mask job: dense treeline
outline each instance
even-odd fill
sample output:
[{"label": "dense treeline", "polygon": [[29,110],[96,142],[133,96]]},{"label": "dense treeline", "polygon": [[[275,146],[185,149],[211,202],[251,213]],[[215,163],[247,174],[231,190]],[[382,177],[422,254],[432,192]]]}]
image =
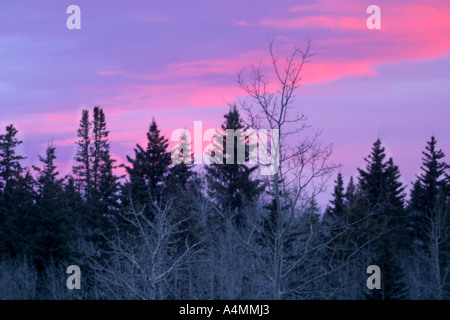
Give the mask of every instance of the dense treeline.
[{"label": "dense treeline", "polygon": [[[244,164],[221,165],[213,164],[206,166],[203,175],[190,164],[172,165],[167,139],[162,136],[154,119],[150,124],[145,148],[137,144],[133,156],[128,156],[127,177],[116,176],[114,169],[118,167],[110,154],[105,116],[101,108],[94,107],[92,121],[88,110],[83,111],[78,131],[77,152],[72,174],[61,178],[55,165],[55,146],[50,142],[44,155],[39,157],[41,165],[24,168],[21,163],[25,158],[15,152],[22,142],[17,139],[17,130],[10,124],[0,136],[0,230],[1,238],[0,293],[3,298],[72,298],[215,299],[274,298],[267,270],[274,264],[269,253],[275,244],[276,223],[284,224],[284,231],[288,234],[282,249],[294,265],[282,285],[282,299],[324,298],[331,299],[449,299],[450,205],[450,183],[447,164],[434,136],[427,142],[420,174],[411,189],[410,200],[405,200],[405,186],[399,181],[400,173],[392,158],[386,159],[386,153],[379,138],[374,144],[364,169],[360,169],[357,182],[351,176],[345,189],[343,174],[337,173],[332,199],[322,216],[313,197],[306,206],[296,208],[295,222],[278,220],[275,200],[267,191],[264,180],[258,179],[255,169]],[[73,292],[65,288],[65,268],[71,264],[79,264],[83,271],[83,289]],[[368,291],[365,285],[365,268],[373,264],[380,265],[382,272],[382,290]],[[222,129],[241,129],[245,127],[237,108],[233,107],[226,115]],[[227,154],[224,141],[224,159]]]},{"label": "dense treeline", "polygon": [[[291,56],[282,59],[270,48],[273,69],[279,90],[274,93],[267,90],[268,80],[260,67],[252,67],[248,75],[243,71],[238,76],[238,84],[249,96],[239,107],[233,105],[225,115],[222,130],[231,129],[263,128],[268,130],[271,143],[267,149],[275,163],[260,162],[256,165],[237,162],[238,150],[245,150],[245,160],[249,159],[252,146],[249,137],[237,133],[231,149],[227,149],[227,141],[214,149],[214,157],[234,160],[232,165],[212,163],[196,168],[188,145],[181,143],[174,152],[183,160],[180,164],[173,164],[168,139],[161,134],[155,119],[150,122],[146,145],[136,145],[126,164],[119,164],[111,157],[109,135],[104,111],[99,107],[83,111],[77,132],[77,150],[71,174],[62,177],[56,166],[56,146],[50,143],[39,163],[29,168],[23,167],[24,156],[18,154],[20,143],[15,126],[10,124],[0,135],[0,298],[5,299],[393,299],[450,299],[450,184],[449,167],[434,135],[425,145],[420,172],[407,198],[405,185],[400,182],[400,170],[392,158],[388,158],[380,138],[375,141],[362,169],[344,185],[344,178],[331,159],[331,147],[321,144],[319,132],[309,133],[305,115],[295,113],[295,91],[299,85],[302,67],[311,56],[309,42],[305,49],[295,48]],[[322,213],[316,200],[333,174],[337,173],[331,201]],[[78,264],[82,273],[82,289],[68,290],[66,267]],[[375,264],[381,268],[381,289],[368,290],[366,268]],[[119,166],[125,168],[126,176],[117,176]],[[260,169],[270,169],[271,174],[265,176]]]}]

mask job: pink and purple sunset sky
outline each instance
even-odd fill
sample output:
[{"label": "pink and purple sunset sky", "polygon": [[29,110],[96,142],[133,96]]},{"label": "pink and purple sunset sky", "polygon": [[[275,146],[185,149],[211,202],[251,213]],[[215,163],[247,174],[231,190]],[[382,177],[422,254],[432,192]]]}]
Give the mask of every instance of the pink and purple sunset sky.
[{"label": "pink and purple sunset sky", "polygon": [[[53,139],[57,149],[59,172],[69,173],[76,150],[74,143],[81,110],[99,105],[106,113],[114,157],[123,163],[137,142],[145,143],[145,135],[153,115],[164,134],[169,136],[175,128],[192,128],[195,120],[203,120],[204,129],[220,126],[228,109],[227,103],[244,97],[236,82],[236,72],[253,63],[267,64],[269,38],[274,37],[276,49],[287,53],[296,45],[305,45],[308,35],[314,42],[313,50],[316,54],[305,67],[302,84],[297,93],[296,108],[305,114],[313,128],[323,130],[322,141],[334,145],[333,161],[341,164],[346,181],[362,167],[374,141],[379,137],[401,171],[403,182],[409,185],[419,171],[422,151],[433,133],[444,152],[450,155],[450,0],[347,0],[341,1],[301,0],[172,0],[168,1],[140,0],[119,1],[57,0],[2,0],[0,4],[0,123],[2,132],[7,124],[13,123],[19,130],[23,144],[19,152],[28,157],[27,164],[37,164],[37,154],[43,154],[49,140]],[[73,3],[81,8],[82,30],[68,30],[66,26],[66,8]],[[381,30],[367,30],[367,7],[373,3],[381,7]]]}]

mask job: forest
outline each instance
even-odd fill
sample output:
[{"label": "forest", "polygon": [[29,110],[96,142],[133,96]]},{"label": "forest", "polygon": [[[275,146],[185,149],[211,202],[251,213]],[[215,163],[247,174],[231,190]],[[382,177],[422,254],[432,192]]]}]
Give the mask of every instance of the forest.
[{"label": "forest", "polygon": [[[56,165],[56,146],[50,143],[38,164],[24,168],[25,157],[17,152],[21,142],[14,124],[6,126],[0,134],[0,299],[90,299],[207,300],[266,299],[305,300],[312,299],[361,300],[450,299],[450,168],[435,136],[425,137],[420,171],[410,189],[401,182],[399,168],[387,154],[381,140],[376,138],[365,159],[365,167],[359,168],[355,177],[344,177],[332,159],[332,147],[321,142],[320,131],[311,131],[305,115],[296,108],[296,92],[300,82],[302,67],[311,55],[309,45],[304,49],[296,48],[291,55],[282,59],[271,49],[272,64],[278,91],[269,90],[268,77],[260,67],[250,67],[239,74],[237,83],[249,99],[231,105],[224,115],[221,129],[265,128],[279,131],[279,148],[271,151],[279,154],[279,170],[274,175],[260,176],[257,166],[245,163],[195,165],[192,154],[180,147],[180,155],[191,160],[173,165],[168,138],[162,135],[155,117],[150,121],[145,145],[137,144],[127,157],[127,163],[118,163],[112,158],[106,114],[100,106],[83,110],[77,132],[76,153],[71,174],[62,177]],[[68,290],[66,269],[71,264],[81,268],[81,290]],[[366,268],[375,264],[381,268],[381,289],[368,290]],[[236,159],[239,145],[245,147],[247,160],[250,152],[247,138],[237,136],[232,153],[223,141],[223,163],[231,153]],[[330,179],[334,179],[332,198],[323,211],[316,201]],[[118,167],[125,168],[125,176],[118,175]]]}]

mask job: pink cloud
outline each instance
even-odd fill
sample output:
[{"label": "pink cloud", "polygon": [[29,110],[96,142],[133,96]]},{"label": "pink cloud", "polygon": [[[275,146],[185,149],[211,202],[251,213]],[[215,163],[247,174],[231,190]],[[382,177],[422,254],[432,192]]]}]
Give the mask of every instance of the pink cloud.
[{"label": "pink cloud", "polygon": [[[9,122],[14,124],[20,131],[25,130],[27,135],[32,136],[43,133],[48,133],[49,137],[50,138],[55,135],[63,133],[71,132],[75,129],[79,119],[76,114],[72,114],[42,113],[43,114],[29,113],[26,117],[22,116],[21,118],[12,118]],[[49,133],[49,123],[51,123],[51,130]]]},{"label": "pink cloud", "polygon": [[302,29],[307,27],[337,30],[342,29],[360,30],[358,34],[339,34],[337,41],[351,41],[356,38],[360,43],[371,41],[372,45],[367,50],[378,50],[377,43],[383,42],[383,48],[378,59],[374,59],[374,64],[395,62],[406,59],[425,59],[446,56],[450,51],[450,3],[446,1],[435,1],[425,2],[417,0],[411,0],[406,3],[397,1],[380,3],[381,13],[381,30],[367,30],[366,25],[367,14],[366,9],[370,3],[363,3],[359,0],[348,0],[338,5],[330,5],[329,1],[320,0],[312,4],[290,7],[289,12],[300,15],[296,18],[264,20],[259,24],[274,28],[288,30]]},{"label": "pink cloud", "polygon": [[[437,7],[422,5],[420,6],[415,6],[393,7],[384,12],[383,18],[388,20],[383,26],[386,30],[400,33],[398,32],[415,33],[413,34],[419,33],[423,35],[427,34],[431,36],[430,31],[437,32],[450,32],[450,7]],[[448,43],[450,40],[446,39]]]},{"label": "pink cloud", "polygon": [[312,62],[304,66],[304,71],[303,76],[305,84],[321,83],[351,76],[372,76],[377,74],[372,67],[372,62],[368,61],[357,61],[353,62],[349,61],[344,61],[338,64],[329,61],[323,62]]},{"label": "pink cloud", "polygon": [[[313,10],[313,16],[287,19],[268,19],[260,21],[260,25],[286,30],[308,27],[337,30],[351,29],[356,31],[351,33],[339,33],[337,38],[318,39],[316,45],[319,55],[313,58],[311,63],[305,65],[303,77],[305,84],[321,83],[351,76],[376,76],[375,68],[380,65],[398,62],[407,59],[425,59],[447,54],[450,50],[450,10],[444,6],[439,9],[429,6],[400,6],[395,3],[382,5],[382,30],[368,30],[365,26],[365,6],[357,1],[347,1],[345,6],[330,6],[322,0],[315,4],[290,8],[291,14],[300,13],[304,14],[306,10]],[[117,115],[150,113],[164,110],[169,112],[189,108],[223,107],[244,93],[238,87],[235,81],[237,72],[248,65],[260,63],[270,71],[270,64],[267,49],[243,52],[224,58],[195,60],[168,64],[151,74],[139,74],[118,70],[100,70],[96,75],[103,76],[124,75],[145,81],[141,84],[117,85],[112,92],[99,92],[100,98],[92,102],[92,106],[99,105],[105,108],[115,127],[121,129],[123,136],[115,136],[114,140],[125,143],[132,140],[132,136],[137,133],[126,124],[113,118]],[[53,114],[48,116],[54,125],[52,132],[71,132],[76,129],[80,115]],[[24,124],[33,132],[45,132],[47,127],[39,123],[46,123],[37,119],[28,119],[30,123]],[[229,85],[214,85],[207,78],[211,76],[222,76],[229,77]],[[329,55],[324,48],[331,47],[335,48],[342,45],[347,47],[345,56],[337,54]],[[290,38],[283,34],[275,37],[288,43],[278,43],[279,50],[289,52]],[[140,15],[139,19],[149,21],[163,21],[164,19]],[[247,26],[251,24],[247,19],[233,22],[237,25]],[[378,50],[381,42],[383,49],[376,55],[372,54]],[[61,141],[63,145],[71,143],[69,139]],[[95,92],[95,86],[88,89]],[[270,85],[271,90],[275,90],[275,86]],[[124,130],[131,133],[125,135]]]},{"label": "pink cloud", "polygon": [[[381,30],[367,30],[366,21],[368,15],[365,11],[367,5],[355,0],[349,0],[338,6],[331,6],[328,2],[320,1],[313,4],[293,7],[288,10],[293,14],[298,13],[303,16],[297,18],[264,20],[259,24],[287,31],[308,28],[328,29],[336,31],[335,38],[326,38],[318,39],[312,51],[317,50],[319,56],[312,59],[313,63],[306,66],[305,81],[312,83],[327,81],[354,75],[377,75],[374,71],[377,66],[396,63],[412,59],[430,59],[444,57],[450,53],[450,7],[448,2],[439,1],[431,2],[427,5],[417,4],[422,2],[412,0],[407,5],[397,2],[381,3]],[[336,46],[346,46],[346,56],[336,50]],[[351,33],[338,31],[348,29],[356,31]]]},{"label": "pink cloud", "polygon": [[186,97],[186,101],[193,107],[199,107],[218,106],[216,105],[224,106],[228,103],[234,101],[237,96],[243,92],[237,86],[231,87],[221,87],[199,88],[193,88],[190,94]]},{"label": "pink cloud", "polygon": [[110,108],[114,109],[121,108],[129,111],[148,110],[165,110],[167,111],[181,109],[188,107],[196,108],[201,107],[222,106],[226,104],[225,101],[233,101],[239,91],[238,85],[228,86],[211,86],[210,84],[201,82],[193,82],[188,84],[177,83],[171,84],[153,84],[131,85],[124,85],[117,88],[117,94],[112,96],[106,97],[95,102],[108,109]]},{"label": "pink cloud", "polygon": [[366,20],[364,19],[357,19],[353,17],[344,17],[339,19],[339,24],[340,28],[347,29],[365,29],[366,27]]},{"label": "pink cloud", "polygon": [[450,51],[450,7],[443,7],[439,8],[428,6],[407,6],[405,7],[397,7],[387,10],[382,21],[382,28],[386,37],[396,44],[394,53],[400,54],[399,50],[405,49],[401,52],[408,58],[424,59],[438,57],[447,55]]}]

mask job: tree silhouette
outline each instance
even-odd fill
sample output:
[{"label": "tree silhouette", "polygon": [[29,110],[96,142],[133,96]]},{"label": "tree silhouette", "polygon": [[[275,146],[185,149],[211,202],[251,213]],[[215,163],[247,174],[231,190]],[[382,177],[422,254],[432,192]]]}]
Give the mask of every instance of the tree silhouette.
[{"label": "tree silhouette", "polygon": [[[132,166],[125,166],[129,176],[129,182],[125,187],[125,204],[127,195],[131,194],[133,199],[137,205],[148,207],[149,204],[159,200],[163,194],[164,184],[169,172],[169,167],[171,164],[171,154],[167,151],[168,145],[168,141],[160,132],[154,118],[153,118],[147,133],[147,145],[145,149],[138,144],[134,150],[135,154],[134,158],[127,156],[128,161]],[[145,210],[145,213],[152,214],[150,210]]]}]

